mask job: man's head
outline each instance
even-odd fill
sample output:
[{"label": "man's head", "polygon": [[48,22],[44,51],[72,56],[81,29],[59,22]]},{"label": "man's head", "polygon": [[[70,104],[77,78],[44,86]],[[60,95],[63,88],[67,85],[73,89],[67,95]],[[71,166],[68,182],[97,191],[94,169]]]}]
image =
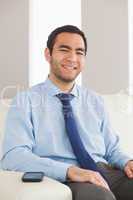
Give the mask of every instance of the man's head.
[{"label": "man's head", "polygon": [[85,48],[85,55],[87,52],[87,42],[86,38],[84,34],[78,27],[71,25],[64,25],[66,26],[62,26],[57,28],[53,31],[51,33],[48,37],[47,43],[47,47],[50,51],[50,54],[52,54],[53,47],[57,36],[58,36],[58,34],[65,32],[79,34],[82,38],[84,42]]},{"label": "man's head", "polygon": [[65,25],[67,26],[63,26],[56,29],[49,35],[47,43],[47,47],[45,50],[45,57],[48,62],[49,62],[50,66],[50,79],[57,83],[57,82],[61,84],[73,84],[73,83],[75,79],[82,70],[84,66],[85,57],[87,50],[87,44],[86,39],[83,32],[78,28],[74,26],[70,25]]}]

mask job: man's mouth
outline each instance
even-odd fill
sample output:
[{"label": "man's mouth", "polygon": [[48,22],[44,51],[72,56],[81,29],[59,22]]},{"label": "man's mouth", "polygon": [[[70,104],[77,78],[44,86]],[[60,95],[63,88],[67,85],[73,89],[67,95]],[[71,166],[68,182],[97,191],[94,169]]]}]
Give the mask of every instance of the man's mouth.
[{"label": "man's mouth", "polygon": [[77,68],[77,66],[75,65],[69,64],[65,64],[67,65],[62,65],[62,67],[68,70],[76,70]]}]

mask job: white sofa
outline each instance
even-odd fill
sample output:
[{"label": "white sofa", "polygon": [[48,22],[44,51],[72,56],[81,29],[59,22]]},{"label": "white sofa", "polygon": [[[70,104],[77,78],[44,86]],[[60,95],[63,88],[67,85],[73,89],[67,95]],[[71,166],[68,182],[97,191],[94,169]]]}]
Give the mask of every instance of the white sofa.
[{"label": "white sofa", "polygon": [[[39,183],[22,183],[21,178],[23,173],[19,172],[15,172],[7,171],[0,170],[0,200],[57,200],[72,200],[72,195],[70,189],[66,186],[59,182],[51,179],[47,177],[44,177],[43,181]],[[112,125],[116,131],[120,134],[121,139],[121,143],[123,147],[124,150],[128,153],[133,155],[133,147],[132,143],[133,139],[133,98],[126,95],[122,95],[120,94],[118,95],[109,95],[103,96],[107,110],[109,111],[110,118]],[[1,100],[0,103],[0,157],[1,155],[1,146],[3,138],[4,126],[5,119],[7,111],[9,107],[10,100]]]}]

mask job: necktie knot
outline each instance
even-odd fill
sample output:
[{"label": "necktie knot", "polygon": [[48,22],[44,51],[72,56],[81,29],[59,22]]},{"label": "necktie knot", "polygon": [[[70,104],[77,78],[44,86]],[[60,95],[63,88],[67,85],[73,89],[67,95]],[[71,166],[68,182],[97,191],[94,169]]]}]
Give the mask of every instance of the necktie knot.
[{"label": "necktie knot", "polygon": [[62,102],[63,106],[68,105],[70,105],[70,101],[74,98],[74,95],[73,95],[69,93],[70,94],[66,93],[60,93],[56,95],[60,100]]}]

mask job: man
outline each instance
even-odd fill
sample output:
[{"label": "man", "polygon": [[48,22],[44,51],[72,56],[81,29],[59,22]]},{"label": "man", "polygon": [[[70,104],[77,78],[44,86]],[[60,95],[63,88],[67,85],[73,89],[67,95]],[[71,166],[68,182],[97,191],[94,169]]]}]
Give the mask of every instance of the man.
[{"label": "man", "polygon": [[74,200],[111,200],[115,199],[120,200],[133,200],[133,161],[126,155],[122,152],[119,146],[119,138],[114,132],[110,125],[101,97],[89,89],[84,89],[75,84],[75,79],[82,70],[85,64],[85,56],[87,52],[87,43],[84,33],[75,26],[67,25],[56,29],[49,35],[45,52],[45,57],[49,64],[50,68],[48,79],[43,83],[37,85],[24,92],[19,93],[14,99],[7,117],[6,130],[5,138],[3,148],[4,153],[2,161],[3,169],[22,171],[44,171],[46,175],[62,182],[71,188]]}]

